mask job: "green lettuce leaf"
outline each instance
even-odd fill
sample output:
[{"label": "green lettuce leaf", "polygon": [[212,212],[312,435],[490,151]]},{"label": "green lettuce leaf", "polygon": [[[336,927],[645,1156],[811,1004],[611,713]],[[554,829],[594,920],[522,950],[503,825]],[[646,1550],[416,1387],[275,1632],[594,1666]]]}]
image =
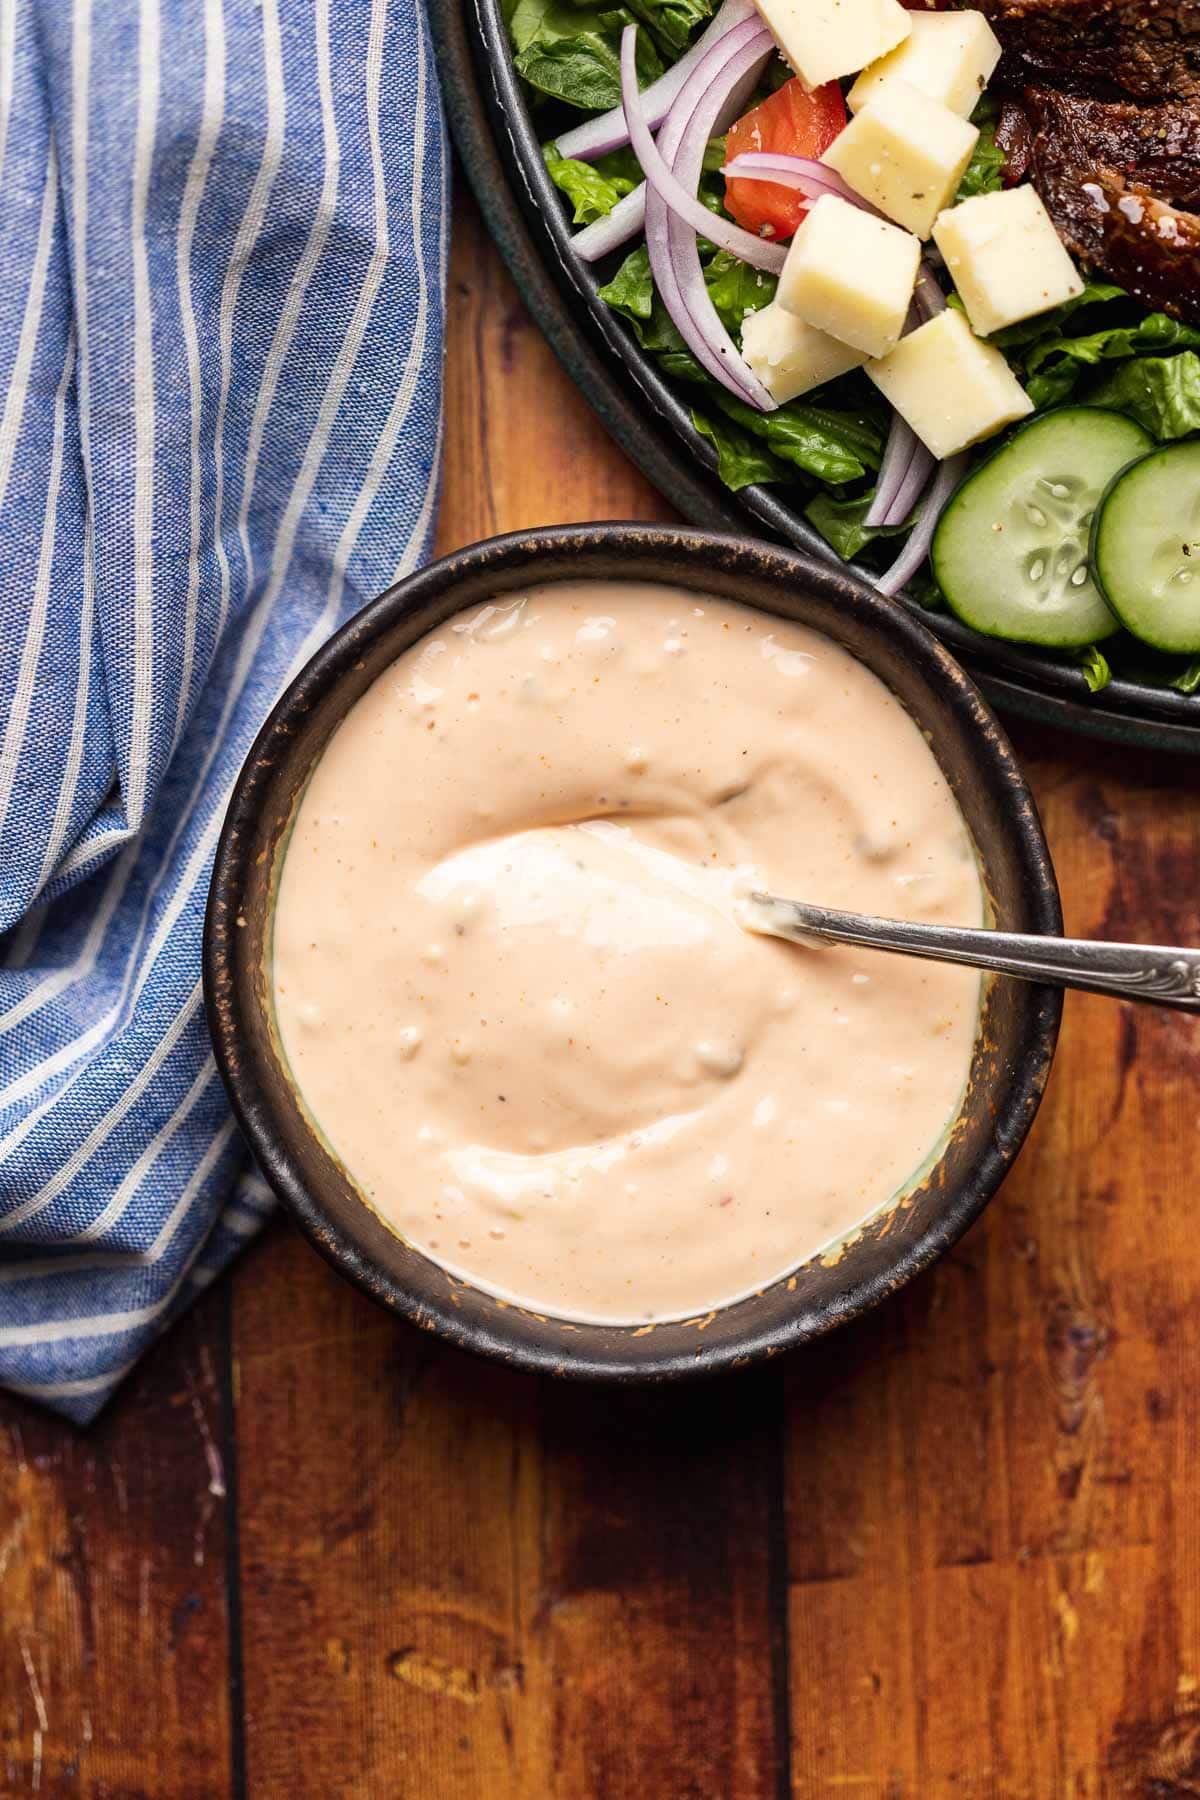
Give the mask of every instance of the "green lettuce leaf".
[{"label": "green lettuce leaf", "polygon": [[1069,362],[1063,362],[1053,369],[1037,376],[1026,378],[1024,385],[1036,411],[1044,411],[1063,404],[1072,397],[1081,373],[1080,365]]},{"label": "green lettuce leaf", "polygon": [[[637,324],[650,319],[656,294],[650,268],[648,252],[644,244],[640,244],[627,255],[611,280],[598,289],[598,297],[616,311]],[[645,345],[639,330],[639,340]]]},{"label": "green lettuce leaf", "polygon": [[753,437],[726,418],[714,417],[693,408],[691,420],[698,433],[715,446],[718,457],[718,475],[723,484],[734,492],[751,484],[779,481],[787,472],[774,457],[760,447]]},{"label": "green lettuce leaf", "polygon": [[1170,441],[1200,430],[1200,357],[1192,350],[1164,357],[1142,357],[1126,363],[1108,373],[1086,396],[1086,403],[1110,408],[1130,415],[1160,441]]},{"label": "green lettuce leaf", "polygon": [[641,347],[657,355],[664,373],[694,385],[709,386],[709,379],[691,354],[670,317],[654,286],[650,271],[648,253],[642,244],[627,256],[611,281],[598,290],[599,297],[629,321]]},{"label": "green lettuce leaf", "polygon": [[720,250],[715,252],[705,267],[704,274],[709,296],[724,325],[737,339],[745,316],[764,307],[773,299],[777,284],[776,277],[753,268],[726,251]]},{"label": "green lettuce leaf", "polygon": [[1084,674],[1090,692],[1095,693],[1106,687],[1111,679],[1111,669],[1107,658],[1098,646],[1093,644],[1076,653],[1076,658]]},{"label": "green lettuce leaf", "polygon": [[927,565],[911,577],[905,584],[905,593],[909,600],[928,611],[945,611],[945,599],[939,584]]},{"label": "green lettuce leaf", "polygon": [[1000,109],[990,97],[985,96],[977,105],[971,119],[979,130],[979,135],[956,195],[956,202],[983,194],[999,191],[1002,185],[1002,174],[1005,162],[1005,154],[996,144],[995,135]]},{"label": "green lettuce leaf", "polygon": [[639,162],[631,146],[625,145],[608,152],[592,161],[590,166],[607,179],[614,182],[627,182],[630,189],[641,184],[643,177]]},{"label": "green lettuce leaf", "polygon": [[566,0],[517,0],[507,15],[510,36],[516,53],[523,52],[539,41],[548,42],[575,37],[590,24],[595,25],[601,16],[599,8],[590,8],[587,14]]},{"label": "green lettuce leaf", "polygon": [[[1082,292],[1054,308],[991,334],[987,341],[1006,352],[1043,341],[1058,342],[1065,336],[1064,327],[1073,316],[1085,308],[1106,307],[1111,303],[1128,299],[1125,290],[1111,283],[1098,281],[1085,281]],[[962,303],[958,295],[954,293],[949,296],[949,303],[961,309]]]},{"label": "green lettuce leaf", "polygon": [[[645,246],[641,245],[628,254],[611,281],[599,289],[599,297],[631,322],[641,347],[663,357],[666,370],[680,378],[704,384],[709,380],[692,357],[656,291]],[[773,277],[760,277],[767,286],[760,291],[755,284],[757,273],[720,251],[713,255],[705,271],[716,307],[731,328],[739,326],[745,311],[767,302],[774,290]]]},{"label": "green lettuce leaf", "polygon": [[[1088,371],[1106,365],[1200,348],[1200,330],[1160,313],[1141,314],[1122,289],[1108,282],[1088,281],[1079,295],[1049,312],[994,333],[988,341],[1004,351],[1039,411],[1074,397]],[[950,305],[962,306],[957,295],[950,295]],[[1081,320],[1091,328],[1078,332]],[[1090,391],[1081,396],[1092,400]],[[1116,399],[1103,404],[1121,404]]]},{"label": "green lettuce leaf", "polygon": [[871,415],[825,407],[808,400],[791,401],[764,415],[722,390],[714,390],[714,398],[723,413],[764,445],[780,462],[797,468],[823,483],[838,486],[857,480],[880,464],[884,435]]},{"label": "green lettuce leaf", "polygon": [[1088,366],[1148,353],[1159,353],[1200,347],[1200,330],[1160,312],[1145,315],[1132,324],[1118,325],[1073,338],[1053,336],[1033,344],[1025,354],[1024,361],[1032,373],[1063,356]]},{"label": "green lettuce leaf", "polygon": [[874,497],[874,487],[867,492],[853,498],[839,498],[826,493],[818,493],[805,506],[805,516],[845,562],[857,557],[866,545],[878,539],[902,536],[910,529],[917,516],[916,512],[901,524],[889,527],[867,527],[865,517]]},{"label": "green lettuce leaf", "polygon": [[1195,659],[1188,663],[1184,669],[1169,683],[1171,687],[1186,695],[1191,695],[1200,691],[1200,659]]},{"label": "green lettuce leaf", "polygon": [[[516,52],[514,64],[522,78],[538,91],[584,111],[605,111],[620,103],[620,34],[634,16],[626,7],[610,10],[568,4],[570,0],[519,0],[508,26]],[[663,65],[648,32],[640,32],[636,58],[640,85],[644,87],[663,73]]]},{"label": "green lettuce leaf", "polygon": [[608,215],[622,197],[633,189],[635,182],[621,175],[608,177],[592,164],[561,156],[553,143],[543,147],[543,155],[549,174],[556,185],[573,203],[573,223],[585,226]]},{"label": "green lettuce leaf", "polygon": [[710,18],[713,10],[712,0],[628,0],[630,9],[652,34],[667,61],[674,61],[685,50],[695,30]]},{"label": "green lettuce leaf", "polygon": [[1200,347],[1200,330],[1160,313],[1150,313],[1131,323],[1122,323],[1075,337],[1050,332],[1017,353],[1026,370],[1026,388],[1038,408],[1058,404],[1073,394],[1087,369],[1104,364],[1170,352]]},{"label": "green lettuce leaf", "polygon": [[[879,439],[871,424],[858,415],[792,402],[767,415],[760,414],[704,378],[709,398],[704,411],[692,411],[697,430],[717,448],[719,478],[735,491],[753,482],[767,483],[794,480],[796,470],[822,483],[839,485],[861,478],[879,459]],[[834,502],[834,506],[858,506],[859,502]],[[863,513],[870,502],[870,495],[861,504]]]}]

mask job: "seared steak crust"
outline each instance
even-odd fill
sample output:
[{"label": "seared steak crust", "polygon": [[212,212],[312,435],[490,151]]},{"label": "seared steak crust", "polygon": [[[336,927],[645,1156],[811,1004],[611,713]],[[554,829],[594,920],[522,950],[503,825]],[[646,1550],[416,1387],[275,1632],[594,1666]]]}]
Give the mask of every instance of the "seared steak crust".
[{"label": "seared steak crust", "polygon": [[1051,160],[1036,163],[1035,183],[1063,239],[1075,255],[1102,272],[1147,305],[1200,325],[1200,215],[1175,208],[1128,183],[1113,169],[1057,165]]},{"label": "seared steak crust", "polygon": [[1148,305],[1200,324],[1200,0],[980,0],[1005,48],[996,81],[1007,94],[996,136],[1007,157],[1006,177],[1011,183],[1029,174],[1071,252]]},{"label": "seared steak crust", "polygon": [[1188,108],[1174,103],[1148,108],[1083,99],[1046,88],[1027,88],[1019,115],[1011,103],[1004,112],[1003,133],[1028,171],[1070,251],[1150,306],[1200,323],[1200,215],[1170,202],[1200,199],[1200,119]]},{"label": "seared steak crust", "polygon": [[1023,105],[1035,135],[1034,155],[1061,165],[1096,166],[1114,170],[1127,181],[1177,205],[1188,207],[1200,202],[1200,110],[1186,102],[1170,101],[1143,107],[1127,101],[1110,101],[1081,96],[1042,86],[1030,86],[1024,90]]},{"label": "seared steak crust", "polygon": [[1053,84],[1158,102],[1166,98],[1200,99],[1200,0],[978,0],[1006,51],[997,76],[1002,85],[1015,89],[1048,78]]}]

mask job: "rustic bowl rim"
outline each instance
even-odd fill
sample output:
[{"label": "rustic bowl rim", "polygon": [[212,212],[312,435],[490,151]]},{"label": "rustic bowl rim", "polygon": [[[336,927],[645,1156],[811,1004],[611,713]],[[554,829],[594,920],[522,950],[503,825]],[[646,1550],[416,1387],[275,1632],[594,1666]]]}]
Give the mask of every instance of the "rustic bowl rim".
[{"label": "rustic bowl rim", "polygon": [[[320,1195],[298,1176],[275,1118],[258,1056],[243,1025],[248,1007],[263,1012],[250,983],[231,974],[239,905],[280,740],[292,737],[304,717],[362,663],[363,649],[418,610],[450,592],[467,576],[524,563],[534,584],[539,563],[555,556],[649,554],[678,561],[680,582],[702,588],[692,571],[695,560],[718,558],[738,574],[800,581],[835,596],[869,629],[890,637],[921,664],[928,679],[943,682],[972,733],[990,776],[1011,795],[1007,827],[1027,890],[1032,931],[1060,934],[1062,918],[1056,877],[1037,808],[1006,735],[968,675],[924,623],[850,574],[789,548],[693,527],[614,521],[530,529],[491,537],[442,557],[387,589],[345,622],[288,684],[257,735],[235,784],[215,855],[203,935],[203,980],[206,1011],[216,1062],[238,1123],[266,1180],[319,1252],[350,1281],[391,1311],[465,1348],[532,1371],[589,1380],[656,1381],[694,1377],[750,1364],[817,1337],[870,1310],[945,1253],[977,1219],[1016,1160],[1045,1090],[1061,1022],[1062,994],[1056,989],[1020,984],[1020,1059],[1002,1111],[997,1112],[990,1153],[948,1192],[945,1205],[918,1240],[905,1246],[887,1270],[829,1298],[801,1321],[782,1320],[701,1354],[659,1353],[653,1335],[641,1336],[624,1358],[568,1354],[550,1331],[544,1344],[515,1340],[504,1324],[512,1316],[541,1319],[538,1313],[497,1301],[489,1325],[463,1318],[452,1290],[471,1290],[427,1257],[421,1259],[447,1289],[420,1293],[387,1269],[331,1217]],[[584,1335],[605,1329],[631,1335],[632,1327],[565,1326]]]}]

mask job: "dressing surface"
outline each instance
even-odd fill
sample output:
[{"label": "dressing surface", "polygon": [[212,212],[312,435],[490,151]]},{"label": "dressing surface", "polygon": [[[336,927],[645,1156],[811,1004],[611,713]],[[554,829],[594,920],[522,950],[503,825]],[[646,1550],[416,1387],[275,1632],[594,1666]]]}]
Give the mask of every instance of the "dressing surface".
[{"label": "dressing surface", "polygon": [[399,659],[358,703],[331,741],[301,802],[281,877],[273,945],[276,1010],[282,1041],[305,1103],[366,1197],[397,1231],[446,1266],[505,1297],[572,1318],[634,1323],[698,1313],[758,1288],[854,1228],[904,1187],[941,1139],[965,1085],[977,1022],[979,981],[973,972],[849,950],[800,950],[741,930],[738,898],[756,884],[851,909],[946,922],[980,923],[983,899],[970,838],[931,751],[902,707],[871,673],[827,639],[778,618],[664,587],[560,583],[452,620]]}]

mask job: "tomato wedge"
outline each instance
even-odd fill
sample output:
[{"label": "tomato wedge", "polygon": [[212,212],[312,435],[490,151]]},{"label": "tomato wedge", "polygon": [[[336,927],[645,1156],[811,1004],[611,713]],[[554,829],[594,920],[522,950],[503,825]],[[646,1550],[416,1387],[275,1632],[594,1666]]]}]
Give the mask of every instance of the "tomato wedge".
[{"label": "tomato wedge", "polygon": [[[810,91],[795,77],[732,125],[726,139],[727,162],[742,153],[771,152],[819,158],[846,124],[846,109],[840,86],[832,81]],[[797,191],[772,183],[732,179],[726,182],[725,207],[740,226],[761,236],[782,239],[791,237],[806,214],[807,202]]]}]

